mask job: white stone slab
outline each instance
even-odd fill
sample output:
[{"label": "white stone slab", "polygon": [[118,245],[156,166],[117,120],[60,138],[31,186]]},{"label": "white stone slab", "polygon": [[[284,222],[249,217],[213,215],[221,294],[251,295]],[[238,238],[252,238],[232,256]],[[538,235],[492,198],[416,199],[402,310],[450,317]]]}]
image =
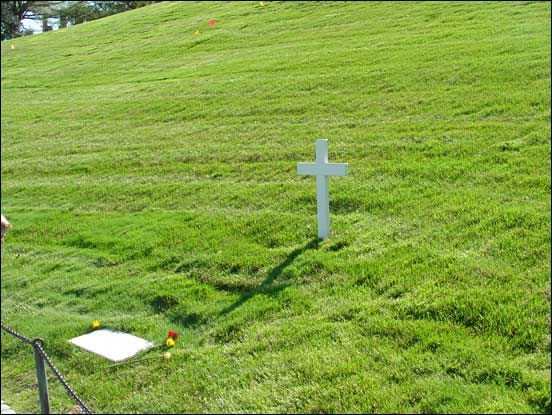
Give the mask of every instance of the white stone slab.
[{"label": "white stone slab", "polygon": [[112,361],[121,361],[136,355],[140,351],[148,349],[153,346],[153,343],[143,339],[124,332],[118,332],[108,329],[102,329],[68,340],[72,343],[86,350]]}]

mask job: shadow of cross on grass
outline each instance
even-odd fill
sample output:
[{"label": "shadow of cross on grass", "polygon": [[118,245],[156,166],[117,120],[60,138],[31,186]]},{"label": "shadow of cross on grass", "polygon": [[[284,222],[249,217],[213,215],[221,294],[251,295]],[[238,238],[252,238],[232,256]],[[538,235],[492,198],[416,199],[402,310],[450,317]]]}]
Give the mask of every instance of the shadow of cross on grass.
[{"label": "shadow of cross on grass", "polygon": [[[237,301],[223,309],[220,313],[220,315],[228,314],[243,304],[257,294],[269,292],[273,293],[274,292],[271,288],[272,283],[278,278],[284,269],[288,266],[300,255],[307,250],[312,249],[317,249],[319,245],[319,238],[315,238],[302,247],[298,248],[291,252],[283,262],[271,270],[265,280],[257,287],[241,294],[240,298]],[[283,286],[278,288],[281,289],[285,287]]]}]

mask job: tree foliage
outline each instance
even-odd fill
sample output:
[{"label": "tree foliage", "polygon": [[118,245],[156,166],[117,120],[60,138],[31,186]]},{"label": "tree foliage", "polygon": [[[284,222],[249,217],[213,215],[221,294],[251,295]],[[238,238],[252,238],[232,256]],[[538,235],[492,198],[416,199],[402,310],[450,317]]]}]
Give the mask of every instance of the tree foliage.
[{"label": "tree foliage", "polygon": [[68,6],[60,10],[59,14],[60,20],[60,27],[64,27],[68,24],[74,25],[94,20],[99,18],[104,17],[101,13],[89,4],[89,2],[75,1],[70,1]]},{"label": "tree foliage", "polygon": [[39,8],[45,6],[47,2],[23,1],[1,1],[1,36],[2,40],[8,39],[20,36],[23,34],[21,22],[23,19],[35,17]]},{"label": "tree foliage", "polygon": [[138,8],[155,3],[157,3],[160,1],[100,1],[96,2],[86,2],[91,3],[92,7],[101,12],[105,16],[122,12]]},{"label": "tree foliage", "polygon": [[90,1],[1,1],[1,32],[2,40],[14,38],[26,34],[22,26],[22,20],[27,19],[36,19],[42,21],[44,31],[49,29],[47,19],[53,17],[60,19],[60,27],[64,27],[68,24],[77,24],[145,6],[160,1],[100,1],[96,2]]}]

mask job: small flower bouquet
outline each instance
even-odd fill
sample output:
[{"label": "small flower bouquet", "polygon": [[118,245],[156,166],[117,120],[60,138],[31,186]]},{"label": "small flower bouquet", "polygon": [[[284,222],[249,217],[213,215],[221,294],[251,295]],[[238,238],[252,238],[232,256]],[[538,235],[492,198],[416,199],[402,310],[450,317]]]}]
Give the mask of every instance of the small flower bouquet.
[{"label": "small flower bouquet", "polygon": [[[166,340],[160,344],[156,345],[140,354],[134,357],[128,359],[122,362],[116,363],[106,367],[111,367],[125,364],[130,363],[134,363],[144,361],[146,360],[159,359],[159,356],[146,357],[142,357],[144,354],[153,350],[171,348],[175,346],[176,340],[179,336],[175,331],[169,331]],[[163,360],[168,360],[172,358],[172,354],[167,351],[161,356]]]}]

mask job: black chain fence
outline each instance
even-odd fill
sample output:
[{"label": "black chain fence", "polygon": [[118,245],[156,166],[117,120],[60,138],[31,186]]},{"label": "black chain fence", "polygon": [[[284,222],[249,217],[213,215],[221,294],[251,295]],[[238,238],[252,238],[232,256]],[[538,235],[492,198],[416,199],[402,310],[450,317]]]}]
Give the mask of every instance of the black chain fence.
[{"label": "black chain fence", "polygon": [[44,350],[42,345],[43,341],[38,338],[34,340],[24,336],[12,329],[8,327],[1,321],[1,328],[15,337],[26,343],[31,345],[34,349],[36,354],[40,355],[43,360],[45,361],[62,384],[68,393],[82,409],[84,413],[93,414],[93,413],[81,400],[61,374],[59,372],[49,357]]}]

